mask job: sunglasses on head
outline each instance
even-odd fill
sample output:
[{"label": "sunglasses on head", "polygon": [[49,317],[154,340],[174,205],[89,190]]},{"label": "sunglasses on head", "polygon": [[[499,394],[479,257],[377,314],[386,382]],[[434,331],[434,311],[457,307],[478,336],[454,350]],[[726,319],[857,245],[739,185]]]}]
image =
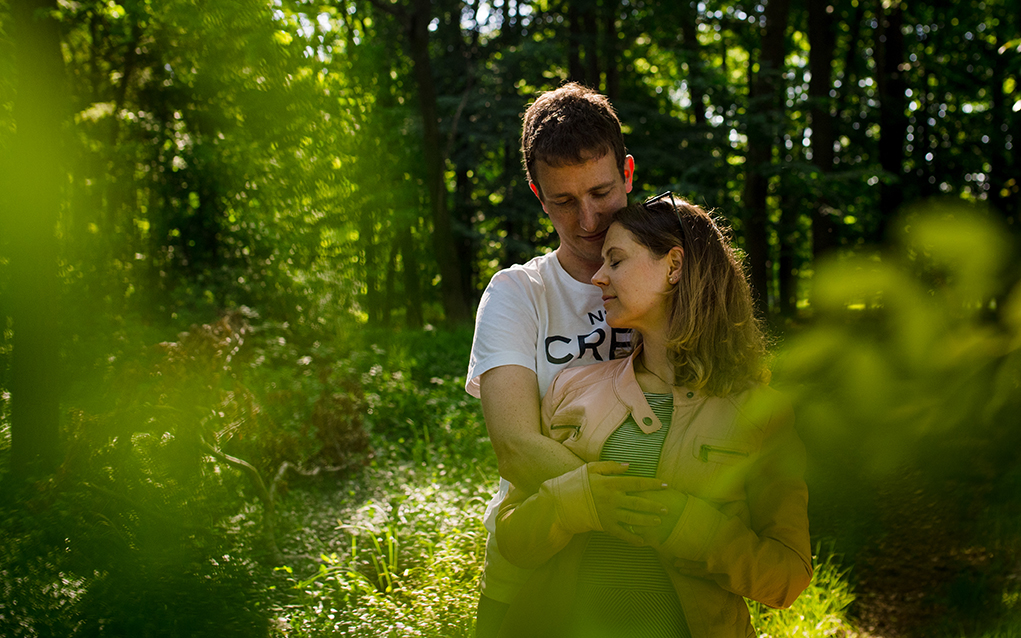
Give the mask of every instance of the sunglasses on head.
[{"label": "sunglasses on head", "polygon": [[653,204],[662,200],[669,200],[670,203],[680,225],[682,232],[682,239],[689,237],[688,229],[682,217],[673,194],[671,191],[667,191],[658,195],[648,198],[641,204],[648,209]]}]

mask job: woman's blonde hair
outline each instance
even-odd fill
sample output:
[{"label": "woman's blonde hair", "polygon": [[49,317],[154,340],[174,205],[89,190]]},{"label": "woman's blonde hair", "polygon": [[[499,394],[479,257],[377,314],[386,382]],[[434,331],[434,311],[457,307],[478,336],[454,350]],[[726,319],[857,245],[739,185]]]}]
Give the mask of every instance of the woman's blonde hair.
[{"label": "woman's blonde hair", "polygon": [[[711,396],[724,396],[744,389],[754,382],[769,383],[770,373],[765,363],[766,342],[760,321],[756,318],[749,284],[739,256],[730,244],[729,232],[718,225],[710,214],[698,206],[668,193],[642,203],[632,204],[616,212],[613,219],[631,233],[635,240],[658,257],[664,257],[673,247],[682,247],[683,256],[679,280],[671,293],[668,353],[675,367],[675,384],[702,391]],[[640,335],[633,335],[633,346],[640,344]]]}]

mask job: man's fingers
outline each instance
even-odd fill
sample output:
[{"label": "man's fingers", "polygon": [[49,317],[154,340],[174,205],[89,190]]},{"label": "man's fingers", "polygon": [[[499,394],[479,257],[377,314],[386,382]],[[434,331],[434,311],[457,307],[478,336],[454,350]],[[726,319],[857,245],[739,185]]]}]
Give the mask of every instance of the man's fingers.
[{"label": "man's fingers", "polygon": [[589,474],[610,475],[622,474],[627,471],[629,464],[612,461],[599,461],[588,463],[588,468]]},{"label": "man's fingers", "polygon": [[646,477],[612,477],[606,479],[606,485],[608,489],[626,493],[650,491],[658,491],[666,488],[666,485],[662,479]]}]

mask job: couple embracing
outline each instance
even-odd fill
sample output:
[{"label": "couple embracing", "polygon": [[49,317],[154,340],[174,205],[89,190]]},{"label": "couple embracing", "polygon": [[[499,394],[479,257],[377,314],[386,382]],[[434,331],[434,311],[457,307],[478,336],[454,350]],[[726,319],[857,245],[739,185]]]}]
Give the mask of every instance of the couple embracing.
[{"label": "couple embracing", "polygon": [[497,456],[502,485],[485,514],[489,538],[476,627],[476,637],[754,637],[744,597],[776,607],[790,606],[812,578],[803,446],[794,430],[791,407],[768,386],[764,335],[755,316],[747,278],[724,230],[709,213],[669,193],[628,205],[636,163],[627,153],[617,115],[604,96],[574,83],[542,95],[525,111],[522,144],[527,178],[561,240],[557,250],[495,274],[479,305],[467,383],[468,392],[481,398],[487,428]]}]

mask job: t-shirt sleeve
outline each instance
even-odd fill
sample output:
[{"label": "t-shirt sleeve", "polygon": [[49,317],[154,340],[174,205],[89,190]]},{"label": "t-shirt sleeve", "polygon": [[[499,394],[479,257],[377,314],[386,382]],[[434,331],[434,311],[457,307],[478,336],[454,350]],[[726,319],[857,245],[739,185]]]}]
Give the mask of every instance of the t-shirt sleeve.
[{"label": "t-shirt sleeve", "polygon": [[541,303],[543,284],[521,269],[497,272],[485,290],[477,310],[475,330],[466,382],[466,391],[474,397],[479,398],[479,377],[488,370],[505,365],[518,365],[537,372],[536,359],[539,324],[537,304]]}]

